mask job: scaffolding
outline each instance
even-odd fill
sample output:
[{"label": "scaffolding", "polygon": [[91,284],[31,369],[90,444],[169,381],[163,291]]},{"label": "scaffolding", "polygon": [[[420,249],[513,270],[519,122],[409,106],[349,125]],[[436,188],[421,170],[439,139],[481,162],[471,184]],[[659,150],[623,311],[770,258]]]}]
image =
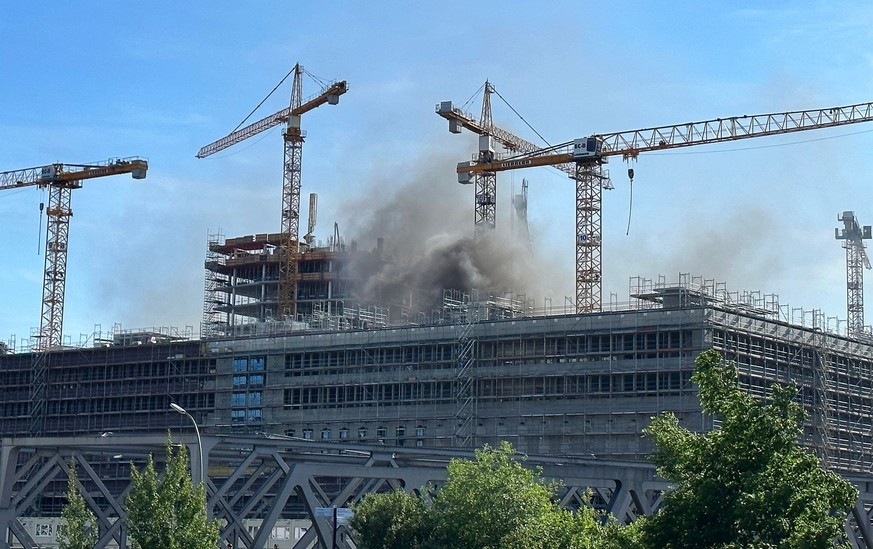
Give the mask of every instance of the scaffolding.
[{"label": "scaffolding", "polygon": [[457,352],[453,391],[456,409],[454,416],[455,422],[454,442],[457,447],[466,448],[475,446],[475,426],[477,413],[477,405],[475,381],[476,339],[472,334],[473,328],[478,321],[478,314],[466,314],[460,325],[461,332],[458,337],[456,346]]},{"label": "scaffolding", "polygon": [[[206,429],[277,433],[294,436],[445,447],[511,441],[521,452],[563,454],[583,451],[617,459],[644,459],[650,448],[640,434],[651,416],[670,409],[694,429],[707,430],[714,423],[701,415],[691,379],[696,353],[713,347],[738,364],[741,385],[753,395],[767,397],[770,384],[795,382],[808,417],[803,442],[826,453],[834,467],[858,471],[873,465],[873,378],[870,343],[827,331],[833,325],[821,311],[795,311],[792,316],[809,326],[784,321],[785,306],[756,292],[729,292],[721,283],[688,277],[675,282],[638,280],[632,286],[637,296],[617,309],[589,314],[547,314],[561,307],[534,308],[522,295],[506,300],[474,292],[446,292],[443,308],[428,315],[407,315],[400,324],[388,309],[344,306],[339,310],[315,309],[306,322],[270,320],[234,326],[232,332],[204,342],[185,341],[191,330],[122,330],[119,325],[90,339],[95,349],[68,349],[50,352],[52,375],[46,377],[47,432],[91,432],[156,424],[147,414],[166,408],[166,397],[180,387],[211,401],[197,401]],[[0,404],[7,427],[19,435],[30,430],[31,355],[1,355],[0,383],[8,400]],[[201,373],[165,378],[175,371]]]},{"label": "scaffolding", "polygon": [[873,401],[868,390],[873,383],[873,364],[869,343],[830,333],[823,329],[827,322],[825,315],[818,310],[804,311],[808,326],[801,326],[777,320],[767,320],[722,309],[712,313],[713,346],[738,366],[741,385],[754,396],[766,398],[773,383],[795,385],[798,390],[798,402],[804,407],[806,414],[803,443],[815,450],[820,459],[834,469],[867,473],[873,465]]},{"label": "scaffolding", "polygon": [[208,234],[205,268],[204,308],[200,334],[202,339],[211,339],[226,332],[228,324],[226,316],[218,308],[225,303],[220,297],[220,289],[228,284],[228,277],[221,271],[225,261],[225,256],[218,251],[225,242],[224,235],[220,232]]}]

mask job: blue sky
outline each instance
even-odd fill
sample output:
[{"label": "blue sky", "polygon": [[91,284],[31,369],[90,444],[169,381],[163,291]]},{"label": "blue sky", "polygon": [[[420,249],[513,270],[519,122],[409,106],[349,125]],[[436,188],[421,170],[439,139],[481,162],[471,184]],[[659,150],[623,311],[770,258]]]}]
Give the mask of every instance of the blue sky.
[{"label": "blue sky", "polygon": [[[473,137],[451,135],[433,109],[440,100],[466,101],[487,77],[523,117],[553,143],[587,135],[726,116],[834,106],[873,100],[873,9],[865,2],[643,2],[103,2],[12,2],[5,3],[0,25],[0,140],[0,171],[60,162],[77,163],[135,154],[150,159],[149,178],[139,182],[123,176],[88,181],[74,193],[64,328],[74,343],[95,329],[193,325],[196,334],[201,315],[206,234],[220,229],[227,237],[278,230],[283,146],[278,128],[207,160],[193,157],[200,147],[230,132],[297,61],[322,79],[347,79],[351,88],[336,107],[323,107],[304,116],[303,193],[319,193],[319,239],[326,240],[335,221],[346,234],[391,202],[387,197],[414,194],[424,181],[430,197],[472,224],[472,189],[455,184],[454,165],[473,153]],[[683,271],[726,282],[728,289],[780,294],[780,302],[845,318],[845,257],[833,234],[839,211],[855,210],[862,223],[873,224],[870,159],[873,125],[856,126],[643,156],[636,162],[630,235],[627,231],[630,197],[622,162],[610,163],[616,189],[604,194],[604,301],[613,292],[626,299],[629,276],[675,279]],[[39,190],[0,191],[0,340],[25,338],[39,322],[43,260],[39,238]],[[540,169],[501,176],[499,221],[508,219],[509,195],[525,176],[530,182],[529,217],[538,252],[549,258],[542,267],[554,280],[555,302],[573,293],[573,191],[569,181],[553,170]],[[506,105],[494,100],[494,123],[533,140],[537,139]],[[291,86],[286,85],[257,113],[262,116],[286,107]],[[304,96],[319,91],[312,81],[305,81]]]}]

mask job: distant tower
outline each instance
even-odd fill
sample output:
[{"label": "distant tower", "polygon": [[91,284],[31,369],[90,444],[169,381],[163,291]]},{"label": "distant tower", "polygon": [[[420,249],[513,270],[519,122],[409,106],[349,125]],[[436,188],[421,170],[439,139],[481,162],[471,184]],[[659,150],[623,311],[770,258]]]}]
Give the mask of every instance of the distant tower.
[{"label": "distant tower", "polygon": [[863,277],[863,266],[871,270],[871,265],[865,249],[866,245],[862,240],[871,239],[871,226],[860,226],[853,211],[845,211],[838,215],[838,221],[845,223],[842,232],[839,228],[835,228],[835,238],[844,241],[842,245],[846,250],[847,294],[847,312],[848,334],[853,337],[864,333]]},{"label": "distant tower", "polygon": [[528,181],[523,179],[520,193],[513,196],[512,203],[515,215],[512,219],[512,228],[513,236],[521,240],[525,247],[531,247],[531,242],[527,216],[528,204]]}]

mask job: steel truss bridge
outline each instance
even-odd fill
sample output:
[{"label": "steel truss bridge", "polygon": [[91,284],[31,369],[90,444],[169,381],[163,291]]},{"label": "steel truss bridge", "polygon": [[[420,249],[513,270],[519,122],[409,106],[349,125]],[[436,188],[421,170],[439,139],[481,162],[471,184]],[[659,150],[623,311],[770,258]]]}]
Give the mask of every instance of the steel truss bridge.
[{"label": "steel truss bridge", "polygon": [[[229,543],[235,548],[263,548],[267,545],[278,518],[308,518],[312,525],[293,548],[331,547],[334,523],[318,508],[345,507],[371,492],[400,488],[414,492],[430,483],[438,487],[445,477],[446,466],[451,458],[473,458],[471,450],[376,446],[329,443],[275,436],[203,436],[201,449],[195,436],[174,437],[189,450],[192,477],[198,482],[200,471],[206,471],[208,510],[221,524],[221,548]],[[151,454],[159,472],[163,470],[167,434],[119,435],[105,433],[101,436],[78,437],[1,439],[0,448],[0,549],[40,547],[18,519],[48,515],[45,498],[63,503],[70,464],[75,463],[81,493],[97,519],[99,538],[96,548],[128,547],[124,501],[130,489],[130,466],[142,469]],[[667,483],[656,476],[652,464],[604,460],[585,455],[575,457],[529,456],[525,465],[542,467],[543,476],[561,480],[560,505],[574,508],[587,502],[611,513],[624,523],[658,510]],[[845,532],[854,546],[873,549],[873,477],[847,479],[856,484],[862,496],[847,517]],[[338,527],[337,547],[351,549],[355,547],[345,526]],[[258,518],[261,526],[250,532],[245,520]]]}]

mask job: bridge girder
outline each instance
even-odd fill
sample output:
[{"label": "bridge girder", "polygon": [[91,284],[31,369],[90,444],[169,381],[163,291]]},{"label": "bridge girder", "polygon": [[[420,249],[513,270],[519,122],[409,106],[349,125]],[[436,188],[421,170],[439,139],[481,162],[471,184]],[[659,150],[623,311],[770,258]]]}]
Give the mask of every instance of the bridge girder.
[{"label": "bridge girder", "polygon": [[[444,481],[447,463],[454,458],[473,458],[473,450],[394,447],[326,443],[285,437],[205,435],[202,439],[209,513],[224,523],[220,539],[238,548],[265,547],[277,521],[288,508],[306,515],[313,525],[293,548],[308,548],[316,541],[328,547],[334,530],[331,520],[318,514],[316,508],[345,507],[369,493],[385,489],[417,490],[429,483],[438,486]],[[114,543],[123,548],[127,542],[124,501],[130,489],[129,478],[112,479],[105,471],[131,465],[142,469],[149,454],[162,471],[167,435],[111,435],[107,436],[11,439],[0,439],[0,549],[10,549],[10,540],[15,540],[27,549],[38,547],[19,519],[32,516],[33,505],[45,494],[65,493],[69,464],[75,461],[82,494],[97,518],[99,532],[98,549]],[[542,467],[543,477],[560,479],[564,487],[558,495],[561,506],[573,508],[586,504],[585,493],[592,493],[595,503],[624,523],[657,511],[667,483],[656,476],[652,464],[604,460],[593,457],[528,456],[525,466]],[[858,547],[873,547],[871,519],[873,512],[873,478],[853,480],[863,495],[847,520],[846,532]],[[196,437],[186,435],[173,438],[188,447],[193,472],[199,470],[199,451]],[[345,526],[339,528],[338,547],[352,549]],[[259,528],[250,534],[245,521],[254,517],[262,521]]]}]

